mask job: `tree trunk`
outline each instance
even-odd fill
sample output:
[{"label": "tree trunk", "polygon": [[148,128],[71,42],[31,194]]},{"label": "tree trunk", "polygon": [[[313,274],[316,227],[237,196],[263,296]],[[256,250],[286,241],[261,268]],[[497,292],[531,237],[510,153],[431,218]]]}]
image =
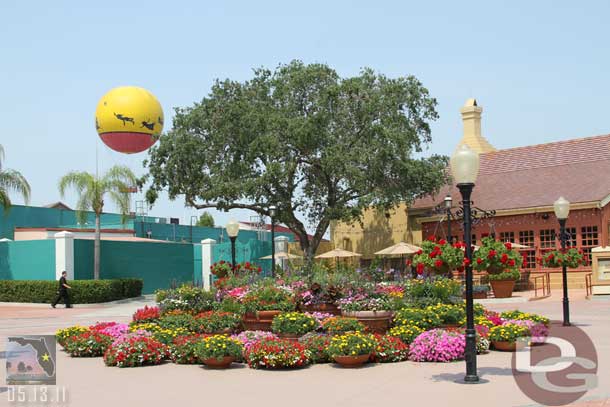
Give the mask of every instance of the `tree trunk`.
[{"label": "tree trunk", "polygon": [[94,280],[100,280],[100,248],[101,232],[101,228],[100,224],[101,222],[99,214],[96,214],[95,228],[94,245]]}]

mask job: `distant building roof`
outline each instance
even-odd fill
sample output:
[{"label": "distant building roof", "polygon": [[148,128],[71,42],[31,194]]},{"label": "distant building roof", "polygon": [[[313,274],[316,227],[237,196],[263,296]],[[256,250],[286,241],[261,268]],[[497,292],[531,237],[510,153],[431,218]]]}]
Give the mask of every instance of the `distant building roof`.
[{"label": "distant building roof", "polygon": [[72,210],[71,208],[62,202],[60,201],[45,205],[43,206],[46,208],[51,208],[65,210]]},{"label": "distant building roof", "polygon": [[[480,155],[480,170],[473,193],[472,200],[476,206],[491,210],[518,209],[550,206],[561,194],[572,203],[602,202],[610,195],[610,155],[610,135],[597,136],[508,149],[494,151]],[[445,186],[438,194],[417,200],[411,206],[412,210],[430,208],[440,203],[450,191],[454,204],[461,199],[459,192],[455,186]]]}]

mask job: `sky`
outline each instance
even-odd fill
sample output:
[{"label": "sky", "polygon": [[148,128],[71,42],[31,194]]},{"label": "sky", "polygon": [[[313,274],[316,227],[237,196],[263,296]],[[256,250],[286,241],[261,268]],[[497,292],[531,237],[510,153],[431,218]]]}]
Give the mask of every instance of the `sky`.
[{"label": "sky", "polygon": [[[96,150],[100,172],[116,164],[130,166],[138,176],[146,172],[141,164],[148,154],[123,155],[110,150],[99,139],[95,131],[94,114],[98,100],[111,88],[126,85],[142,86],[157,96],[165,112],[166,131],[170,126],[174,108],[192,105],[208,94],[214,79],[248,80],[254,67],[272,68],[295,59],[330,64],[342,77],[356,76],[362,67],[370,67],[390,77],[415,75],[438,101],[439,119],[432,124],[433,141],[427,152],[450,155],[463,134],[459,109],[469,97],[475,97],[483,110],[483,135],[497,148],[506,148],[610,133],[608,96],[610,92],[610,35],[606,27],[610,11],[610,1],[380,1],[176,1],[30,1],[0,0],[0,143],[5,147],[5,167],[19,170],[28,180],[32,189],[31,205],[43,205],[60,200],[57,184],[60,177],[71,170],[96,171]],[[198,211],[184,206],[184,200],[169,201],[165,194],[148,213],[152,216],[177,217],[186,225]],[[224,225],[231,216],[244,221],[255,213],[236,210],[229,213],[211,211],[218,225]],[[63,201],[73,207],[77,198],[69,193]],[[14,203],[22,203],[21,197],[13,196]],[[133,201],[144,199],[141,193]]]}]

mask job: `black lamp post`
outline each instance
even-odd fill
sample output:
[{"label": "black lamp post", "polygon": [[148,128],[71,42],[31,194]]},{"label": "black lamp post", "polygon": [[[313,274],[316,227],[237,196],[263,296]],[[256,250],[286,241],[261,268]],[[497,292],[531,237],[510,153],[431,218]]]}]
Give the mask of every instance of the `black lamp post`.
[{"label": "black lamp post", "polygon": [[276,211],[277,209],[275,205],[271,205],[269,208],[269,213],[271,221],[271,232],[272,254],[272,265],[271,270],[273,279],[275,276],[275,226],[274,228]]},{"label": "black lamp post", "polygon": [[447,194],[444,200],[446,212],[447,220],[447,241],[451,244],[453,244],[451,230],[451,220],[452,198],[450,194]]},{"label": "black lamp post", "polygon": [[478,383],[481,381],[477,372],[476,347],[476,332],[474,326],[473,291],[472,256],[471,225],[472,227],[471,196],[479,170],[479,158],[477,153],[473,151],[466,145],[462,144],[457,149],[451,158],[450,163],[452,175],[462,196],[462,203],[465,249],[465,256],[467,260],[465,268],[466,308],[466,333],[465,337],[466,341],[465,353],[466,367],[466,374],[463,380],[464,383]]},{"label": "black lamp post", "polygon": [[231,248],[232,268],[234,269],[236,265],[236,258],[235,249],[236,239],[239,232],[239,224],[234,218],[230,219],[225,228],[230,239],[231,243]]},{"label": "black lamp post", "polygon": [[[560,225],[560,232],[559,236],[561,244],[561,248],[562,252],[565,252],[566,246],[566,241],[568,237],[565,229],[566,221],[568,217],[570,209],[570,202],[563,197],[559,197],[554,203],[554,211]],[[568,289],[567,274],[567,269],[566,262],[562,262],[563,297],[563,326],[570,326]]]}]

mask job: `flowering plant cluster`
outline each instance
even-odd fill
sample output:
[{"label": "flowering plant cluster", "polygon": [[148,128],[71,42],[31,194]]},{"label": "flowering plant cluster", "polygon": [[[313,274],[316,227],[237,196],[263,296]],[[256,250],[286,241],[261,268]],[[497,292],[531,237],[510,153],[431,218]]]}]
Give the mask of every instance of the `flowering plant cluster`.
[{"label": "flowering plant cluster", "polygon": [[261,368],[273,369],[282,368],[292,368],[305,366],[308,363],[310,351],[302,344],[286,340],[279,339],[267,338],[256,342],[250,347],[244,351],[244,356],[249,366],[254,369]]},{"label": "flowering plant cluster", "polygon": [[101,333],[112,337],[116,338],[128,332],[129,332],[129,325],[122,323],[114,323],[116,324],[106,326],[106,327],[97,331]]},{"label": "flowering plant cluster", "polygon": [[334,314],[321,312],[306,312],[305,314],[310,316],[316,319],[318,323],[319,326],[321,326],[324,320],[333,317]]},{"label": "flowering plant cluster", "polygon": [[292,292],[284,287],[270,285],[266,285],[249,291],[242,299],[241,302],[245,305],[246,311],[251,312],[272,310],[289,311],[294,311],[295,308],[295,304]]},{"label": "flowering plant cluster", "polygon": [[442,329],[434,329],[425,332],[420,335],[411,343],[409,353],[409,359],[414,361],[423,362],[448,362],[464,358],[465,344],[465,336],[458,332],[447,331]]},{"label": "flowering plant cluster", "polygon": [[491,341],[512,342],[516,342],[519,338],[523,338],[529,336],[530,332],[528,328],[524,326],[511,323],[505,323],[505,324],[497,326],[491,328],[489,332],[489,338]]},{"label": "flowering plant cluster", "polygon": [[500,317],[506,320],[528,320],[543,324],[548,327],[550,323],[550,319],[541,315],[532,313],[528,313],[517,310],[513,310],[511,311],[506,311],[501,313]]},{"label": "flowering plant cluster", "polygon": [[549,333],[549,330],[547,326],[541,323],[535,322],[531,320],[507,320],[504,324],[510,325],[512,324],[522,326],[528,329],[531,340],[532,343],[537,344],[545,343]]},{"label": "flowering plant cluster", "polygon": [[374,337],[371,335],[358,332],[351,332],[341,335],[333,336],[327,349],[328,352],[331,357],[342,356],[357,356],[371,354],[375,347],[376,343]]},{"label": "flowering plant cluster", "polygon": [[245,350],[247,350],[252,347],[256,343],[265,339],[278,339],[277,335],[273,334],[272,332],[264,331],[244,331],[237,335],[233,335],[232,338],[239,340],[243,345]]},{"label": "flowering plant cluster", "polygon": [[323,320],[322,327],[328,334],[333,335],[342,334],[348,332],[356,332],[365,331],[366,328],[364,324],[354,318],[340,317],[333,317]]},{"label": "flowering plant cluster", "polygon": [[225,260],[221,260],[218,262],[213,263],[210,267],[210,271],[212,275],[216,276],[217,278],[221,278],[228,277],[231,272],[232,267],[230,263],[223,261]]},{"label": "flowering plant cluster", "polygon": [[464,252],[462,249],[463,243],[449,244],[444,238],[437,241],[433,236],[428,239],[421,243],[422,249],[413,256],[412,263],[418,275],[424,275],[425,271],[427,270],[439,275],[449,275],[451,271],[464,266]]},{"label": "flowering plant cluster", "polygon": [[408,345],[419,335],[424,332],[424,330],[414,325],[400,325],[395,327],[394,327],[389,330],[389,335],[399,338],[404,343]]},{"label": "flowering plant cluster", "polygon": [[442,324],[449,325],[457,324],[461,324],[466,315],[465,309],[463,305],[446,304],[438,303],[439,304],[428,306],[426,309],[436,314],[440,319]]},{"label": "flowering plant cluster", "polygon": [[287,313],[282,313],[274,317],[272,323],[272,331],[277,334],[282,334],[303,335],[308,332],[316,330],[319,326],[318,321],[313,316],[298,312],[285,312]]},{"label": "flowering plant cluster", "polygon": [[299,342],[309,350],[310,354],[310,363],[325,363],[330,362],[330,357],[327,351],[328,346],[330,343],[331,337],[327,335],[321,334],[312,333],[304,336],[299,339]]},{"label": "flowering plant cluster", "polygon": [[161,328],[170,329],[184,328],[186,331],[195,332],[199,332],[200,326],[197,319],[193,316],[185,313],[180,314],[164,315],[160,320],[159,318],[158,324]]},{"label": "flowering plant cluster", "polygon": [[513,249],[511,242],[504,243],[496,240],[490,237],[486,237],[482,239],[482,245],[477,249],[473,255],[474,262],[473,266],[476,270],[488,272],[491,280],[493,275],[505,274],[505,277],[516,277],[518,280],[519,273],[519,269],[523,264],[523,259],[519,252]]},{"label": "flowering plant cluster", "polygon": [[82,326],[77,325],[66,328],[62,329],[58,329],[55,334],[57,342],[62,346],[64,346],[66,340],[70,337],[78,335],[83,333],[89,331],[89,328]]},{"label": "flowering plant cluster", "polygon": [[103,334],[97,331],[88,331],[72,336],[68,337],[63,346],[66,353],[73,357],[95,357],[102,356],[107,348],[110,346],[114,338],[108,335]]},{"label": "flowering plant cluster", "polygon": [[195,353],[199,360],[204,361],[208,359],[221,359],[225,357],[232,357],[236,359],[240,359],[242,355],[243,347],[242,343],[238,340],[225,335],[215,335],[202,338],[204,339],[195,346]]},{"label": "flowering plant cluster", "polygon": [[321,284],[317,282],[312,282],[305,290],[301,290],[298,294],[298,300],[304,305],[316,305],[320,304],[333,303],[342,297],[342,290],[338,287],[332,284]]},{"label": "flowering plant cluster", "polygon": [[357,311],[377,311],[388,310],[389,307],[387,299],[382,297],[370,297],[365,294],[352,294],[338,301],[339,307],[342,311],[346,311],[350,312]]},{"label": "flowering plant cluster", "polygon": [[202,340],[202,335],[198,334],[194,335],[177,336],[169,347],[169,357],[173,363],[180,364],[196,364],[200,362],[195,352],[197,346]]},{"label": "flowering plant cluster", "polygon": [[400,362],[408,359],[409,346],[403,342],[400,338],[394,336],[375,334],[374,336],[375,346],[372,355],[372,360],[379,363],[394,362]]},{"label": "flowering plant cluster", "polygon": [[195,316],[196,324],[199,324],[198,332],[202,332],[207,334],[218,333],[229,333],[233,332],[239,328],[241,324],[241,316],[234,313],[218,311],[206,311]]},{"label": "flowering plant cluster", "polygon": [[98,322],[94,324],[89,326],[89,330],[93,331],[97,331],[99,332],[109,327],[111,327],[117,325],[117,322],[112,321],[110,322]]},{"label": "flowering plant cluster", "polygon": [[231,289],[224,291],[224,297],[227,298],[232,298],[236,300],[240,300],[249,292],[249,288],[246,286],[242,286],[238,287],[232,288]]},{"label": "flowering plant cluster", "polygon": [[164,344],[150,337],[133,337],[123,341],[114,343],[108,348],[104,354],[104,361],[107,366],[131,367],[160,364],[165,358],[169,356],[169,350]]},{"label": "flowering plant cluster", "polygon": [[189,285],[183,285],[177,288],[165,290],[158,290],[156,293],[156,300],[159,305],[160,310],[162,314],[166,313],[173,310],[180,310],[194,314],[214,309],[216,302],[215,292],[206,290],[201,287],[196,287]]},{"label": "flowering plant cluster", "polygon": [[162,328],[152,334],[152,337],[158,341],[166,345],[170,345],[177,337],[193,334],[190,331],[182,327],[178,327],[176,328]]},{"label": "flowering plant cluster", "polygon": [[257,275],[261,273],[263,269],[255,264],[246,261],[246,262],[236,264],[236,265],[233,271],[235,275]]},{"label": "flowering plant cluster", "polygon": [[410,308],[403,308],[396,313],[394,319],[394,324],[397,326],[403,325],[412,326],[416,326],[424,330],[431,329],[440,326],[442,322],[438,315],[435,312],[428,309]]},{"label": "flowering plant cluster", "polygon": [[130,332],[140,332],[145,331],[151,333],[151,334],[163,328],[156,323],[152,323],[148,322],[149,323],[131,323],[129,328]]},{"label": "flowering plant cluster", "polygon": [[132,316],[132,321],[137,322],[154,322],[160,318],[160,308],[156,306],[151,307],[147,306],[143,308],[138,309]]},{"label": "flowering plant cluster", "polygon": [[461,285],[458,280],[442,277],[433,277],[435,278],[418,279],[410,280],[407,284],[407,288],[406,290],[413,303],[419,306],[431,305],[439,303],[450,303],[454,297],[460,297],[461,293]]},{"label": "flowering plant cluster", "polygon": [[114,338],[113,345],[115,345],[133,338],[152,337],[152,333],[148,331],[144,330],[136,330],[134,331],[130,331],[122,334]]},{"label": "flowering plant cluster", "polygon": [[586,264],[585,256],[582,250],[578,250],[574,248],[564,250],[560,249],[551,251],[544,254],[540,259],[540,263],[543,267],[556,268],[562,267],[564,265],[568,268],[577,268]]}]

